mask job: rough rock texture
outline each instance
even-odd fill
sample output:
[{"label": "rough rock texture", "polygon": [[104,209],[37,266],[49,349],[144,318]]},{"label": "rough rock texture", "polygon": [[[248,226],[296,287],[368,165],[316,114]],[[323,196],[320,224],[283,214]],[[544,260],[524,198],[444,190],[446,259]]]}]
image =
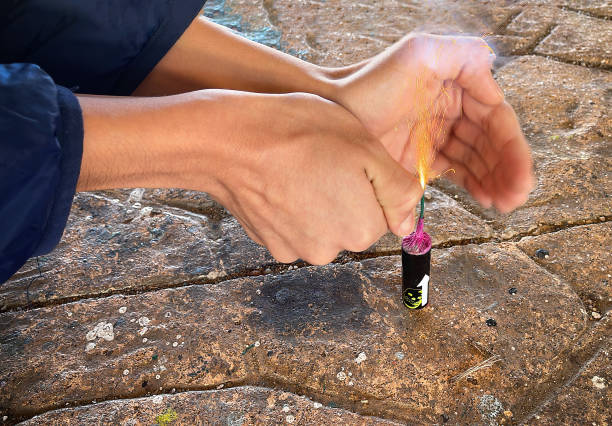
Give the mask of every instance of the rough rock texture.
[{"label": "rough rock texture", "polygon": [[0,287],[0,306],[4,309],[41,304],[116,292],[129,292],[160,287],[171,287],[187,281],[210,282],[235,274],[258,269],[275,262],[265,249],[250,240],[235,219],[227,215],[215,214],[202,215],[166,206],[142,206],[140,202],[123,203],[116,198],[108,198],[102,194],[82,193],[75,198],[67,229],[59,246],[49,255],[31,259],[10,281]]},{"label": "rough rock texture", "polygon": [[515,46],[509,53],[514,55],[532,52],[538,54],[549,56],[560,60],[583,65],[591,65],[610,69],[612,34],[609,30],[610,22],[595,16],[587,16],[587,10],[575,9],[570,6],[560,7],[549,2],[540,5],[523,7],[505,29],[504,33],[514,38]]},{"label": "rough rock texture", "polygon": [[254,40],[322,65],[340,65],[362,60],[382,50],[411,30],[484,34],[498,52],[495,75],[518,114],[536,161],[537,186],[525,206],[506,216],[479,207],[460,189],[442,179],[427,190],[427,229],[434,241],[430,305],[422,311],[408,311],[401,305],[399,240],[389,233],[364,254],[342,254],[332,266],[278,265],[265,250],[249,240],[234,219],[206,194],[180,190],[125,189],[77,195],[63,240],[53,253],[29,261],[11,280],[0,287],[0,421],[9,425],[25,419],[30,424],[380,424],[612,424],[610,404],[611,296],[612,143],[611,2],[583,0],[458,0],[381,0],[367,3],[348,0],[208,0],[204,14]]},{"label": "rough rock texture", "polygon": [[369,417],[364,417],[341,409],[329,407],[294,394],[263,388],[247,386],[227,390],[195,391],[126,400],[109,401],[85,406],[74,409],[62,409],[49,412],[26,421],[23,425],[51,424],[56,425],[79,425],[95,423],[129,426],[145,426],[156,424],[164,426],[174,422],[187,425],[200,425],[204,424],[237,426],[244,424],[256,424],[260,425],[279,424],[356,425],[392,425],[398,423]]},{"label": "rough rock texture", "polygon": [[549,234],[526,238],[517,245],[537,263],[566,280],[575,290],[581,298],[593,319],[608,311],[612,305],[612,266],[610,256],[610,252],[612,245],[612,226],[610,222],[599,224],[580,226]]},{"label": "rough rock texture", "polygon": [[609,360],[612,352],[612,326],[609,315],[585,336],[585,340],[591,340],[590,344],[595,350],[588,351],[588,357],[578,355],[575,360],[576,364],[582,367],[578,370],[574,369],[564,377],[565,383],[529,418],[528,423],[533,424],[555,425],[571,423],[575,419],[576,423],[585,424],[608,425],[612,424],[612,412],[610,408],[610,402],[612,398],[612,365]]},{"label": "rough rock texture", "polygon": [[[168,391],[172,388],[184,390],[243,384],[276,386],[367,415],[409,421],[436,422],[444,415],[461,423],[483,416],[479,407],[483,395],[490,395],[515,413],[520,413],[528,390],[542,383],[561,366],[552,360],[573,346],[588,322],[573,289],[543,269],[534,268],[531,259],[509,243],[439,249],[434,254],[431,308],[417,313],[407,312],[400,302],[400,257],[384,257],[343,265],[303,268],[279,275],[237,279],[216,284],[195,285],[128,296],[112,296],[0,316],[1,357],[6,360],[0,374],[4,390],[0,401],[14,416],[26,416],[71,404]],[[457,375],[495,355],[501,362],[460,379]],[[485,323],[490,317],[498,322],[494,328]],[[511,287],[518,288],[517,294],[508,294]]]}]

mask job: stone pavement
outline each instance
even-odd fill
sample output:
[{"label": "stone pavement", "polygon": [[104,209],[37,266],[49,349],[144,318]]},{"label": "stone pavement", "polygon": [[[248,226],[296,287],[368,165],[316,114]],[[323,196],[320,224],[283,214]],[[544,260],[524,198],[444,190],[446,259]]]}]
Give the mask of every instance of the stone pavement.
[{"label": "stone pavement", "polygon": [[480,208],[461,189],[440,179],[427,190],[428,229],[434,239],[431,306],[419,312],[406,311],[399,301],[401,282],[398,238],[388,235],[363,254],[343,253],[334,264],[322,267],[277,264],[266,251],[249,240],[231,215],[203,194],[179,190],[119,190],[77,195],[62,243],[51,254],[30,260],[0,291],[0,417],[4,423],[47,424],[335,424],[581,424],[612,425],[611,253],[612,239],[612,2],[601,0],[452,1],[380,0],[371,3],[342,0],[210,0],[204,12],[210,17],[254,39],[325,66],[347,64],[371,56],[414,29],[486,34],[498,53],[495,75],[519,116],[535,156],[538,185],[525,205],[507,216]]}]

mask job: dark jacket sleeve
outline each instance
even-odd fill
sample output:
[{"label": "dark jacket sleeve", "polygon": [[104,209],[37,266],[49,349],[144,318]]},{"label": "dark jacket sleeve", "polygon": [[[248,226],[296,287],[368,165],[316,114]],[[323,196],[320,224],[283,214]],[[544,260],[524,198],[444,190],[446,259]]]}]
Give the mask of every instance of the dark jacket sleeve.
[{"label": "dark jacket sleeve", "polygon": [[58,85],[36,64],[0,64],[0,283],[4,282],[24,264],[29,257],[50,252],[59,241],[66,223],[79,174],[82,155],[83,133],[82,115],[78,101],[71,91]]},{"label": "dark jacket sleeve", "polygon": [[76,89],[79,93],[113,95],[130,95],[176,42],[203,7],[205,0],[0,0],[0,63],[35,63],[48,73],[58,85]]}]

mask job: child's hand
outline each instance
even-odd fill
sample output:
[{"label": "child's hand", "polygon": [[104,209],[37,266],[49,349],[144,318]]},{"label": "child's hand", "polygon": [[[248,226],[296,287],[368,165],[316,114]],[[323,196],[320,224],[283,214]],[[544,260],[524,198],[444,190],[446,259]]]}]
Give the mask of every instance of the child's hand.
[{"label": "child's hand", "polygon": [[274,257],[281,262],[291,262],[299,258],[314,264],[324,264],[333,260],[341,250],[363,251],[390,229],[399,235],[409,234],[414,226],[414,208],[422,194],[422,189],[414,177],[392,159],[382,144],[373,137],[354,116],[343,107],[315,95],[306,94],[272,95],[222,90],[204,90],[175,96],[147,98],[78,97],[83,111],[85,140],[79,190],[130,187],[177,187],[208,192],[225,206],[238,220],[252,239],[266,246]]},{"label": "child's hand", "polygon": [[218,142],[216,146],[207,148],[213,169],[222,189],[212,193],[238,220],[252,239],[266,246],[277,260],[287,263],[299,258],[314,264],[327,264],[342,250],[363,251],[390,229],[398,235],[405,235],[412,231],[414,224],[414,207],[423,193],[415,177],[400,166],[354,116],[337,104],[309,94],[265,95],[226,91],[214,101],[218,112],[202,116],[219,125],[208,126],[203,132]]},{"label": "child's hand", "polygon": [[[408,170],[414,171],[414,134],[411,127],[419,111],[415,101],[424,96],[443,102],[445,112],[443,121],[446,131],[446,139],[440,142],[438,155],[433,165],[434,173],[439,174],[451,168],[455,171],[447,176],[464,187],[485,207],[493,206],[505,213],[524,203],[534,184],[531,154],[513,110],[503,99],[503,94],[491,75],[490,68],[493,55],[483,39],[471,37],[452,37],[414,34],[408,36],[338,81],[340,91],[336,100],[357,116],[369,131],[380,139],[390,154]],[[417,94],[417,80],[425,90]]]}]

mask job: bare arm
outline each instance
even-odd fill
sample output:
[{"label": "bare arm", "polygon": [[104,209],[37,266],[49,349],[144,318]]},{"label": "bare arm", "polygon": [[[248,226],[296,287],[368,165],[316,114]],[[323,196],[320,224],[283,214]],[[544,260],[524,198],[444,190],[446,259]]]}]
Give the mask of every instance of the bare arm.
[{"label": "bare arm", "polygon": [[[446,140],[441,142],[438,157],[434,164],[437,174],[451,168],[457,172],[449,177],[468,189],[477,200],[486,207],[492,205],[504,212],[512,210],[524,202],[533,185],[532,161],[528,147],[512,108],[503,103],[503,95],[490,74],[490,49],[482,39],[466,37],[443,37],[414,34],[408,36],[373,58],[348,67],[334,69],[319,67],[243,38],[218,25],[199,18],[194,21],[185,33],[135,92],[140,95],[160,95],[212,87],[268,93],[304,92],[318,95],[341,105],[357,117],[370,133],[380,140],[392,156],[408,170],[413,170],[414,159],[411,155],[411,123],[415,118],[415,84],[417,77],[431,89],[426,95],[433,98],[441,95],[442,86],[451,87],[454,109],[444,120],[448,129]],[[456,127],[461,110],[474,126],[471,132],[456,133],[469,126]],[[432,60],[430,52],[436,52],[440,60]],[[500,125],[489,127],[491,120]]]},{"label": "bare arm", "polygon": [[77,186],[78,191],[128,187],[147,187],[151,188],[174,187],[194,188],[193,174],[197,174],[198,189],[215,193],[215,179],[212,173],[213,152],[208,152],[213,147],[206,132],[199,133],[198,124],[192,120],[196,110],[206,115],[214,98],[214,93],[200,92],[186,95],[152,98],[93,96],[78,95],[83,112],[84,126],[84,141],[81,173]]},{"label": "bare arm", "polygon": [[265,93],[283,93],[298,92],[313,93],[328,99],[335,98],[335,80],[343,77],[361,67],[363,63],[343,68],[325,68],[304,61],[292,56],[236,35],[226,28],[202,18],[197,17],[173,47],[135,91],[133,95],[144,96],[155,96],[180,93],[207,88],[217,88]]},{"label": "bare arm", "polygon": [[399,234],[410,232],[413,225],[412,210],[422,192],[415,179],[393,160],[382,145],[370,135],[354,116],[338,105],[313,95],[303,94],[260,94],[222,90],[203,90],[179,95],[151,98],[79,97],[83,112],[85,136],[81,175],[78,184],[78,191],[123,187],[177,187],[208,192],[234,215],[252,239],[266,246],[279,261],[290,262],[299,257],[316,265],[329,262],[342,250],[363,251],[389,229]]}]

